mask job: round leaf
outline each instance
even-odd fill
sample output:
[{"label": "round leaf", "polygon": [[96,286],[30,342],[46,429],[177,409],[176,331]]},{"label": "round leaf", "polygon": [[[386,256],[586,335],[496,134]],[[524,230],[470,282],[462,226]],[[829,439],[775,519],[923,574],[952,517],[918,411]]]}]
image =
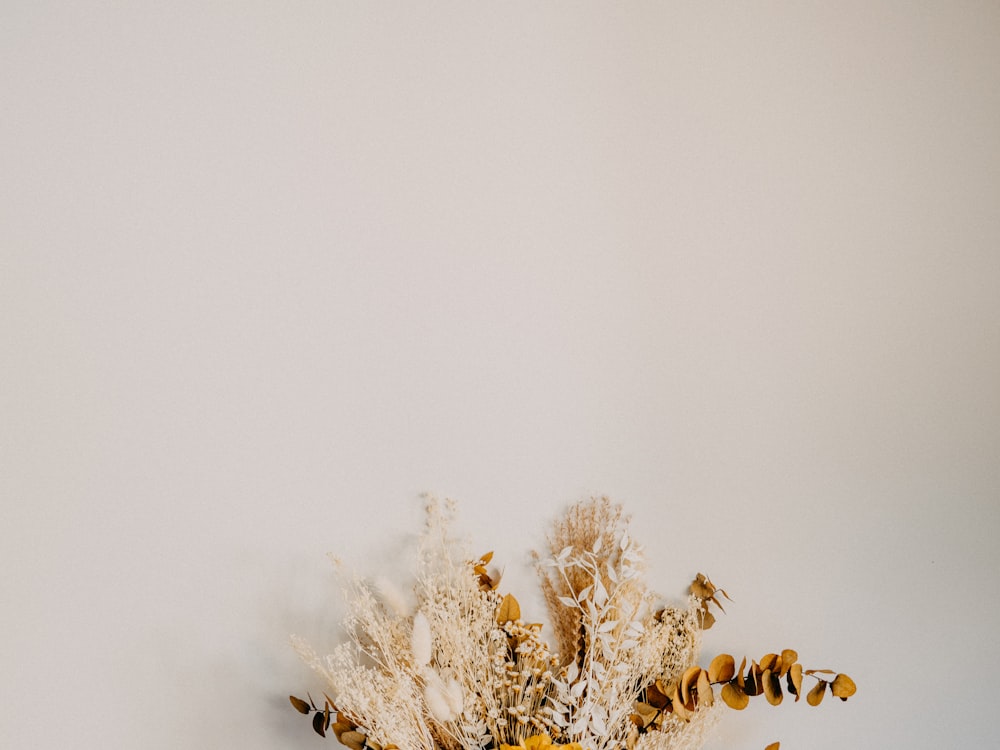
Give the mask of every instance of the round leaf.
[{"label": "round leaf", "polygon": [[735,662],[733,656],[726,654],[720,654],[711,661],[708,670],[708,677],[710,681],[714,683],[727,682],[733,678],[735,674]]},{"label": "round leaf", "polygon": [[340,738],[341,743],[353,750],[363,750],[365,742],[365,735],[356,731],[349,731],[342,734]]},{"label": "round leaf", "polygon": [[664,709],[670,702],[669,698],[654,685],[647,686],[646,691],[646,698],[645,702],[656,709]]},{"label": "round leaf", "polygon": [[810,690],[807,696],[807,702],[812,706],[817,706],[821,703],[825,693],[826,687],[830,684],[823,680],[819,680],[815,686]]},{"label": "round leaf", "polygon": [[783,676],[788,672],[792,665],[798,661],[798,656],[797,652],[791,649],[783,649],[781,656],[781,662],[780,675]]},{"label": "round leaf", "polygon": [[762,672],[768,670],[775,670],[779,663],[779,655],[772,653],[764,655],[760,661],[760,667]]},{"label": "round leaf", "polygon": [[831,691],[835,696],[845,700],[856,692],[856,686],[853,680],[845,674],[838,674],[833,681],[831,685]]},{"label": "round leaf", "polygon": [[721,696],[724,702],[731,708],[738,710],[744,709],[749,704],[749,698],[743,690],[738,685],[733,682],[728,682],[723,687],[721,691]]},{"label": "round leaf", "polygon": [[779,705],[783,699],[780,683],[780,678],[778,674],[769,669],[764,671],[761,677],[763,692],[768,702],[772,705]]},{"label": "round leaf", "polygon": [[699,675],[702,670],[699,666],[695,665],[690,667],[683,673],[680,684],[680,692],[681,702],[685,704],[690,704],[690,689],[693,683],[695,683]]}]

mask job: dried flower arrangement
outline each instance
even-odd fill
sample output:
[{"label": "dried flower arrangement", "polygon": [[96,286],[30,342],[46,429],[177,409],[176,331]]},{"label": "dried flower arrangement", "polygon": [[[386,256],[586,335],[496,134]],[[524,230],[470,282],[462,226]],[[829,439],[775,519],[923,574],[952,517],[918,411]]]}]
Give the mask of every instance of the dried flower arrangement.
[{"label": "dried flower arrangement", "polygon": [[714,623],[713,607],[721,610],[720,597],[729,597],[701,573],[691,584],[687,605],[661,607],[642,579],[643,555],[629,534],[622,508],[603,497],[573,505],[548,533],[549,556],[535,558],[554,633],[555,651],[541,638],[542,624],[523,621],[516,598],[498,593],[499,574],[488,569],[493,553],[472,559],[448,534],[454,504],[429,501],[427,526],[421,537],[413,593],[415,604],[389,579],[369,583],[356,576],[348,577],[347,641],[322,659],[301,639],[292,639],[302,658],[327,680],[330,693],[322,704],[290,696],[293,707],[312,718],[313,730],[324,736],[331,731],[350,750],[693,750],[701,746],[722,705],[741,710],[758,694],[775,706],[783,700],[782,681],[796,702],[802,697],[804,675],[817,681],[805,696],[809,705],[819,705],[827,691],[844,701],[856,691],[851,677],[828,670],[803,669],[794,650],[787,649],[738,666],[732,654],[719,654],[705,669],[697,664],[702,631]]}]

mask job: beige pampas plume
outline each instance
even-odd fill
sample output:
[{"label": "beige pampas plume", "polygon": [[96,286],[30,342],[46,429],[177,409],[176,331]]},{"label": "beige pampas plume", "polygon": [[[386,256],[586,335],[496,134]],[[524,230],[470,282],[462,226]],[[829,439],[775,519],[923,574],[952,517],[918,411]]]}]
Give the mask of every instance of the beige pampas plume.
[{"label": "beige pampas plume", "polygon": [[452,677],[447,682],[445,696],[451,711],[454,717],[458,717],[463,713],[464,703],[464,691],[462,686],[456,678]]},{"label": "beige pampas plume", "polygon": [[429,665],[432,655],[432,640],[429,622],[422,611],[418,611],[414,617],[411,638],[411,649],[415,666],[419,668]]},{"label": "beige pampas plume", "polygon": [[425,681],[424,692],[425,703],[432,716],[439,722],[444,723],[454,720],[455,716],[449,701],[446,687],[440,675],[431,667],[424,670],[423,676]]},{"label": "beige pampas plume", "polygon": [[399,617],[408,617],[412,611],[412,607],[405,594],[389,579],[383,576],[380,576],[375,579],[374,583],[377,590],[383,603],[395,612]]}]

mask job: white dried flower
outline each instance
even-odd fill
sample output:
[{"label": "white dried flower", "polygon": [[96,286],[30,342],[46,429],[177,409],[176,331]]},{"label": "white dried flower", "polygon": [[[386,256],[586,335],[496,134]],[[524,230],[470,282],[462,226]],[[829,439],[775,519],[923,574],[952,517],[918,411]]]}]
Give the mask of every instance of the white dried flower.
[{"label": "white dried flower", "polygon": [[447,689],[439,674],[429,667],[423,674],[425,680],[424,697],[427,707],[431,714],[437,721],[444,723],[452,721],[455,717],[452,707],[448,698]]},{"label": "white dried flower", "polygon": [[464,703],[464,691],[462,686],[455,677],[451,677],[446,684],[446,698],[453,715],[457,717],[463,713]]},{"label": "white dried flower", "polygon": [[397,587],[395,583],[385,576],[380,576],[375,579],[374,583],[383,603],[395,612],[395,614],[402,618],[408,617],[412,612],[412,606],[406,595]]},{"label": "white dried flower", "polygon": [[411,639],[411,649],[416,667],[420,668],[429,664],[432,656],[432,639],[429,621],[422,611],[418,611],[414,617]]}]

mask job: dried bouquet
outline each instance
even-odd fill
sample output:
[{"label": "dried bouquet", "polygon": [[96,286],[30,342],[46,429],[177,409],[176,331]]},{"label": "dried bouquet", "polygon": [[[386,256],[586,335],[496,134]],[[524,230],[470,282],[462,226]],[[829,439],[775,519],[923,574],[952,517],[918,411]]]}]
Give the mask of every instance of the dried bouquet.
[{"label": "dried bouquet", "polygon": [[351,750],[619,750],[693,750],[700,747],[723,705],[739,710],[760,694],[774,706],[783,700],[783,688],[797,701],[803,696],[805,676],[816,680],[805,696],[809,705],[819,705],[827,691],[844,700],[856,692],[853,680],[830,670],[804,669],[791,648],[737,665],[733,655],[719,654],[705,669],[697,663],[702,629],[711,628],[725,592],[700,573],[692,583],[685,606],[661,606],[643,581],[643,552],[630,535],[621,507],[604,498],[577,503],[552,527],[548,536],[549,555],[535,557],[553,632],[551,645],[542,638],[542,625],[523,619],[515,597],[498,592],[499,574],[488,567],[493,553],[473,557],[448,535],[454,504],[430,500],[426,527],[421,537],[412,596],[390,579],[370,582],[346,575],[348,611],[344,624],[349,638],[324,658],[299,639],[292,639],[299,653],[329,684],[322,702],[290,696],[293,707],[312,718],[313,729],[321,735],[331,732]]}]

